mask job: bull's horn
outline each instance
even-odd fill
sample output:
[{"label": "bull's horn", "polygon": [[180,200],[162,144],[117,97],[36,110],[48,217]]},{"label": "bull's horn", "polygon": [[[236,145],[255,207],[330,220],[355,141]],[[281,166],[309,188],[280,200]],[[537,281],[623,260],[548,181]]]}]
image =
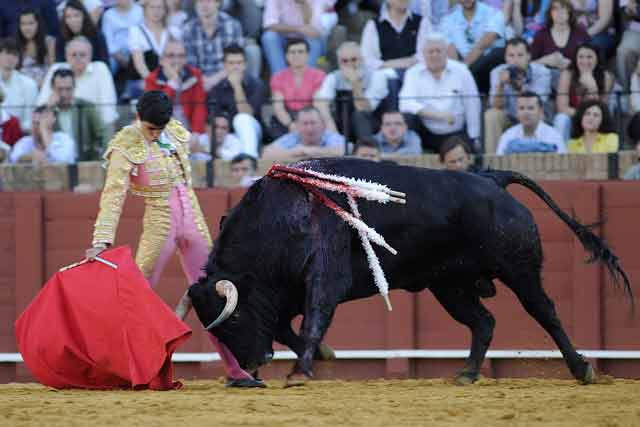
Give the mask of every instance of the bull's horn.
[{"label": "bull's horn", "polygon": [[235,309],[237,305],[238,297],[237,289],[233,283],[227,280],[221,280],[216,283],[216,291],[220,285],[226,298],[226,303],[224,308],[218,317],[209,325],[204,329],[210,330],[224,321],[232,314]]},{"label": "bull's horn", "polygon": [[179,301],[177,307],[176,305],[175,313],[180,320],[184,320],[190,311],[192,307],[192,302],[187,290],[184,294]]}]

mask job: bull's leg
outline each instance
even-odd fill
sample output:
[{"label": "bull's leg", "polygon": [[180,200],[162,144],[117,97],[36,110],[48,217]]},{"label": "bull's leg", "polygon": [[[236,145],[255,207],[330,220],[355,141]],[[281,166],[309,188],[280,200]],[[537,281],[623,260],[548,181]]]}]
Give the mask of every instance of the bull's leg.
[{"label": "bull's leg", "polygon": [[511,280],[504,280],[506,285],[512,289],[525,309],[545,330],[552,338],[558,347],[573,376],[578,380],[584,383],[592,383],[595,379],[595,375],[592,367],[576,350],[564,330],[556,312],[553,301],[549,298],[542,287],[539,273],[533,273],[530,277]]},{"label": "bull's leg", "polygon": [[470,355],[466,361],[465,366],[459,373],[455,380],[457,384],[463,385],[475,382],[479,376],[480,369],[491,341],[495,324],[495,320],[491,313],[482,305],[478,296],[462,288],[454,288],[443,286],[432,289],[433,294],[449,314],[456,320],[465,325],[470,329],[472,336]]},{"label": "bull's leg", "polygon": [[[283,322],[278,325],[278,332],[276,333],[275,340],[280,343],[289,347],[299,358],[303,355],[305,343],[303,339],[293,331],[289,320],[288,322]],[[314,356],[314,360],[331,360],[335,359],[335,354],[332,348],[325,343],[321,342],[318,347]],[[304,319],[303,324],[302,328],[304,328]]]}]

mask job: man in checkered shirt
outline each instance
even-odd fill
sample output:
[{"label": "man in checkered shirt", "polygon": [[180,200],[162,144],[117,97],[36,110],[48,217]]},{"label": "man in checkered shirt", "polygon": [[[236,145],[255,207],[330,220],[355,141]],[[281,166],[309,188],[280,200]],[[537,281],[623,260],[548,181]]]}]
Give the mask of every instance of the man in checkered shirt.
[{"label": "man in checkered shirt", "polygon": [[187,63],[199,68],[203,73],[205,91],[208,91],[225,77],[223,66],[223,49],[229,45],[236,44],[244,48],[247,59],[247,70],[253,77],[258,77],[260,73],[261,54],[259,46],[252,44],[248,45],[243,35],[241,26],[238,21],[224,12],[219,11],[221,0],[195,0],[196,17],[185,24],[183,39],[187,54]]}]

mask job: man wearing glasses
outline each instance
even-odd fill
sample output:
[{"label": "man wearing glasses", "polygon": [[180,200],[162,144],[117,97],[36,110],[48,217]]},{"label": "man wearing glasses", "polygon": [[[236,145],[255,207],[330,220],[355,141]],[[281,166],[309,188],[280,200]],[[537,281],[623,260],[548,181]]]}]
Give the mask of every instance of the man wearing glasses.
[{"label": "man wearing glasses", "polygon": [[504,16],[502,12],[478,0],[461,0],[451,13],[443,18],[440,25],[440,31],[448,36],[449,48],[449,57],[464,62],[470,69],[475,78],[481,93],[487,93],[489,89],[489,75],[491,70],[503,61],[505,42],[504,38],[505,30]]},{"label": "man wearing glasses", "polygon": [[[145,211],[143,221],[143,230],[136,255],[136,263],[151,285],[156,286],[165,266],[177,249],[181,256],[182,266],[189,283],[197,281],[202,275],[212,243],[210,235],[192,185],[188,145],[190,133],[172,118],[173,111],[172,104],[167,95],[158,90],[143,93],[137,104],[137,119],[135,123],[122,129],[111,141],[104,156],[108,163],[106,179],[100,201],[100,207],[94,227],[92,247],[86,251],[86,258],[93,259],[113,243],[127,192],[145,198]],[[230,351],[213,336],[208,334],[225,363],[231,386],[265,386],[241,369]]]},{"label": "man wearing glasses", "polygon": [[388,94],[387,79],[383,71],[371,71],[366,69],[363,64],[360,47],[357,43],[349,41],[342,44],[338,49],[337,53],[339,66],[338,70],[329,73],[314,96],[314,105],[321,113],[328,131],[341,133],[349,140],[358,140],[372,136],[379,114],[375,114],[381,102]]}]

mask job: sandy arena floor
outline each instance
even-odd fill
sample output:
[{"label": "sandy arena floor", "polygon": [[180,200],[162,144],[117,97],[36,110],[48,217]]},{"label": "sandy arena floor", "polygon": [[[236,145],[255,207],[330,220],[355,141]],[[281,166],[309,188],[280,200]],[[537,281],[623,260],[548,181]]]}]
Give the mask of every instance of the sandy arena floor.
[{"label": "sandy arena floor", "polygon": [[315,381],[303,387],[282,389],[282,382],[270,381],[268,390],[226,390],[220,381],[189,381],[181,391],[161,392],[137,391],[87,391],[75,390],[59,391],[34,384],[14,384],[0,385],[0,425],[15,426],[100,426],[105,425],[148,426],[202,426],[213,427],[223,425],[312,426],[326,425],[387,426],[413,425],[489,426],[640,426],[640,380],[616,380],[606,384],[582,386],[571,380],[501,380],[485,379],[472,386],[457,387],[444,380],[381,380],[358,382],[334,381]]}]

